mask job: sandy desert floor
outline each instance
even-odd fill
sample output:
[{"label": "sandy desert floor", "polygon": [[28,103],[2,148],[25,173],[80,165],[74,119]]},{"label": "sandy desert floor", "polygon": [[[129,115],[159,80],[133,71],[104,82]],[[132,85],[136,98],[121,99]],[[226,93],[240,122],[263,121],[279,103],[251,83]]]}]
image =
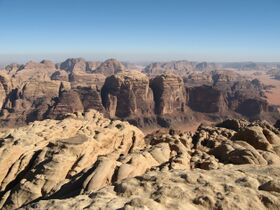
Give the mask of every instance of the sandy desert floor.
[{"label": "sandy desert floor", "polygon": [[[264,72],[259,72],[245,71],[241,71],[243,72],[238,72],[240,73],[250,77],[258,79],[266,85],[270,85],[274,86],[272,89],[266,92],[266,96],[268,100],[271,104],[280,106],[280,80],[276,80],[272,78]],[[280,112],[280,107],[279,110]]]}]

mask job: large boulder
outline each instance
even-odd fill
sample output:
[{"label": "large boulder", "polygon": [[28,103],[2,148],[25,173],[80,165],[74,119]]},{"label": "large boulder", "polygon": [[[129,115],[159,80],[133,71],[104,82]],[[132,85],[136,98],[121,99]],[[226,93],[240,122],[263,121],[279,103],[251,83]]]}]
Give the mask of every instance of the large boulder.
[{"label": "large boulder", "polygon": [[257,149],[264,150],[271,150],[272,148],[271,144],[270,143],[264,134],[264,130],[259,126],[249,126],[242,129],[238,132],[236,134],[233,138],[235,140],[243,140],[247,142],[251,145]]},{"label": "large boulder", "polygon": [[270,164],[278,165],[280,162],[279,150],[280,142],[280,134],[278,130],[265,121],[258,121],[251,123],[244,120],[237,120],[231,119],[218,124],[218,127],[200,126],[193,138],[194,147],[198,150],[214,156],[222,163],[227,164],[231,163],[234,164],[244,164],[265,165]]}]

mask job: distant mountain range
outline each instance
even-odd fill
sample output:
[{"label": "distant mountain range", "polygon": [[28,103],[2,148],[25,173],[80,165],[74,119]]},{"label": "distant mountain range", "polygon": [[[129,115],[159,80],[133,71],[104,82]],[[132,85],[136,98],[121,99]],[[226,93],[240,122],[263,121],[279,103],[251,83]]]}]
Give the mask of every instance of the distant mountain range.
[{"label": "distant mountain range", "polygon": [[[183,60],[177,60],[179,61],[157,62],[141,64],[129,62],[121,62],[123,66],[129,69],[133,69],[142,70],[146,73],[152,75],[167,72],[172,72],[176,73],[180,75],[184,75],[188,72],[193,71],[200,71],[225,70],[251,71],[267,71],[275,69],[280,69],[280,62],[202,62]],[[71,58],[63,62],[56,64],[58,66],[62,64],[66,65],[65,63],[78,60],[78,61],[82,61],[87,63],[88,67],[85,67],[91,69],[102,63],[101,61],[87,61],[82,58]],[[4,67],[10,68],[11,64],[9,65],[0,62],[0,69],[6,68]],[[13,67],[16,64],[12,64]]]}]

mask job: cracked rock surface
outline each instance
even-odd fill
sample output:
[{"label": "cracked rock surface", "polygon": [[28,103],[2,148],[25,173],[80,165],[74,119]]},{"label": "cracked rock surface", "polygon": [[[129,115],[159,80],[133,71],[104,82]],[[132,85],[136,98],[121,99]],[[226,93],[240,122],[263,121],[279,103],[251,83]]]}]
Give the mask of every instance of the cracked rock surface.
[{"label": "cracked rock surface", "polygon": [[280,199],[280,131],[265,121],[248,122],[243,120],[231,119],[212,126],[201,125],[195,133],[182,132],[171,129],[160,130],[146,136],[137,128],[126,122],[106,119],[103,115],[93,109],[88,112],[65,115],[61,120],[50,120],[36,121],[26,126],[17,128],[0,131],[0,208],[8,210],[13,209],[184,209],[280,209]]}]

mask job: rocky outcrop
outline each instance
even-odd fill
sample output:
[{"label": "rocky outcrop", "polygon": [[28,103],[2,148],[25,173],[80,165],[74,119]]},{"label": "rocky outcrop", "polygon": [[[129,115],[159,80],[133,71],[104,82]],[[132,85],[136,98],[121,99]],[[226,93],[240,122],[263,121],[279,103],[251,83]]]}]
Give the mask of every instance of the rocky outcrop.
[{"label": "rocky outcrop", "polygon": [[102,74],[106,76],[110,76],[119,72],[125,71],[126,69],[124,65],[120,62],[114,59],[109,59],[104,62],[99,65],[101,66],[99,66],[92,72],[97,73],[98,73]]},{"label": "rocky outcrop", "polygon": [[82,58],[70,58],[68,59],[63,62],[59,64],[58,65],[59,68],[68,72],[68,73],[75,72],[82,72],[86,71],[86,65],[87,67],[86,61]]},{"label": "rocky outcrop", "polygon": [[252,123],[242,120],[228,120],[217,125],[218,128],[203,126],[200,127],[194,136],[193,141],[196,149],[203,151],[211,155],[213,155],[221,162],[225,164],[231,163],[234,164],[250,164],[261,165],[280,164],[280,157],[278,148],[280,144],[280,132],[272,126],[266,122],[256,122]]},{"label": "rocky outcrop", "polygon": [[279,115],[279,113],[276,106],[269,105],[265,96],[265,87],[258,79],[251,80],[235,72],[227,70],[227,71],[217,70],[215,71],[200,73],[195,72],[183,78],[187,91],[188,104],[192,110],[202,113],[212,113],[220,113],[216,117],[230,116],[237,117],[243,116],[250,120],[265,119],[274,122]]},{"label": "rocky outcrop", "polygon": [[3,71],[4,72],[0,72],[0,111],[5,102],[7,97],[11,90],[12,89],[11,78]]},{"label": "rocky outcrop", "polygon": [[39,81],[33,80],[35,81],[29,81],[25,82],[22,86],[10,92],[2,110],[2,118],[1,122],[2,126],[10,126],[21,125],[31,121],[37,120],[41,120],[45,118],[45,113],[48,111],[49,107],[52,103],[52,99],[58,96],[61,85],[61,82],[57,81]]},{"label": "rocky outcrop", "polygon": [[[279,189],[275,185],[278,181],[276,173],[279,173],[279,168],[273,168],[269,167],[257,169],[252,167],[233,167],[235,168],[222,169],[216,170],[214,174],[213,171],[200,171],[202,170],[190,171],[173,170],[169,171],[152,171],[140,177],[127,179],[110,187],[106,187],[96,193],[88,195],[80,195],[76,197],[63,200],[59,200],[41,201],[35,204],[31,204],[22,209],[55,209],[59,208],[84,209],[156,209],[160,210],[171,209],[176,209],[180,210],[187,209],[216,209],[216,208],[228,210],[233,209],[250,209],[250,208],[263,210],[268,209],[276,209],[280,206],[278,193],[273,193]],[[273,172],[266,178],[259,180],[257,175],[264,177],[268,169]],[[258,186],[262,186],[259,191]],[[272,180],[277,179],[277,181]]]},{"label": "rocky outcrop", "polygon": [[62,91],[57,99],[57,102],[53,105],[48,114],[48,117],[53,118],[60,118],[63,116],[67,113],[72,113],[82,111],[84,110],[84,108],[79,95],[76,91],[72,90],[65,90],[67,91]]},{"label": "rocky outcrop", "polygon": [[67,72],[65,71],[59,70],[57,71],[56,71],[52,74],[50,78],[51,78],[51,80],[67,81],[70,79],[68,78],[69,76]]},{"label": "rocky outcrop", "polygon": [[[142,148],[145,144],[142,132],[135,127],[131,126],[127,123],[105,119],[102,115],[95,111],[91,111],[83,115],[72,115],[61,121],[49,120],[33,123],[28,126],[1,133],[0,166],[1,170],[0,175],[0,183],[1,199],[0,203],[1,209],[14,209],[38,199],[46,198],[52,196],[63,196],[67,193],[74,193],[75,190],[80,191],[94,191],[110,183],[117,166],[117,160],[121,155],[126,156],[135,150]],[[129,173],[128,168],[135,169],[140,166],[141,160],[137,156],[129,158],[127,164],[123,164],[126,170],[121,168],[118,170],[119,177],[124,178],[136,174],[137,176],[137,170],[133,170]],[[140,171],[145,169],[138,168]]]},{"label": "rocky outcrop", "polygon": [[224,96],[223,92],[220,91],[211,86],[205,86],[206,85],[203,86],[188,88],[187,89],[188,106],[193,110],[198,112],[211,113],[221,113],[227,111],[227,107],[226,100]]},{"label": "rocky outcrop", "polygon": [[72,72],[69,76],[69,82],[71,82],[71,86],[74,88],[79,87],[89,87],[94,86],[100,89],[101,89],[104,84],[106,77],[102,74],[97,74],[82,72]]},{"label": "rocky outcrop", "polygon": [[179,76],[172,74],[164,74],[159,76],[158,76],[151,80],[151,84],[150,85],[152,89],[154,94],[155,108],[155,113],[158,115],[162,115],[176,113],[183,113],[185,110],[186,98],[186,94],[183,81]]},{"label": "rocky outcrop", "polygon": [[102,103],[101,95],[100,90],[94,87],[78,87],[74,90],[79,94],[79,96],[83,105],[84,110],[86,111],[90,109],[94,109],[100,112],[105,112]]},{"label": "rocky outcrop", "polygon": [[46,80],[50,80],[50,76],[56,71],[56,67],[54,63],[51,61],[44,60],[39,63],[32,61],[27,62],[25,65],[21,65],[15,72],[13,71],[10,72],[10,74],[17,82],[21,84],[29,80],[40,80],[44,81]]},{"label": "rocky outcrop", "polygon": [[201,62],[202,63],[187,61],[183,60],[181,61],[163,62],[159,62],[153,63],[145,67],[143,71],[149,75],[154,75],[152,76],[163,74],[173,73],[182,76],[186,76],[191,73],[195,71],[212,71],[220,68],[219,65],[213,63]]},{"label": "rocky outcrop", "polygon": [[218,209],[278,209],[280,205],[279,185],[280,161],[280,131],[265,121],[250,122],[232,119],[219,123],[219,127],[201,125],[194,135],[172,129],[158,131],[145,137],[140,130],[126,122],[114,121],[105,118],[98,112],[91,110],[90,112],[65,115],[61,120],[47,120],[35,122],[25,127],[0,131],[1,144],[0,151],[0,208],[7,210],[19,208],[24,209],[129,209]]},{"label": "rocky outcrop", "polygon": [[149,87],[149,80],[147,76],[137,71],[125,71],[111,76],[107,78],[104,85],[102,89],[102,101],[105,108],[109,113],[110,117],[128,118],[131,117],[140,116],[138,117],[151,115],[153,112],[153,95],[151,90]]}]

